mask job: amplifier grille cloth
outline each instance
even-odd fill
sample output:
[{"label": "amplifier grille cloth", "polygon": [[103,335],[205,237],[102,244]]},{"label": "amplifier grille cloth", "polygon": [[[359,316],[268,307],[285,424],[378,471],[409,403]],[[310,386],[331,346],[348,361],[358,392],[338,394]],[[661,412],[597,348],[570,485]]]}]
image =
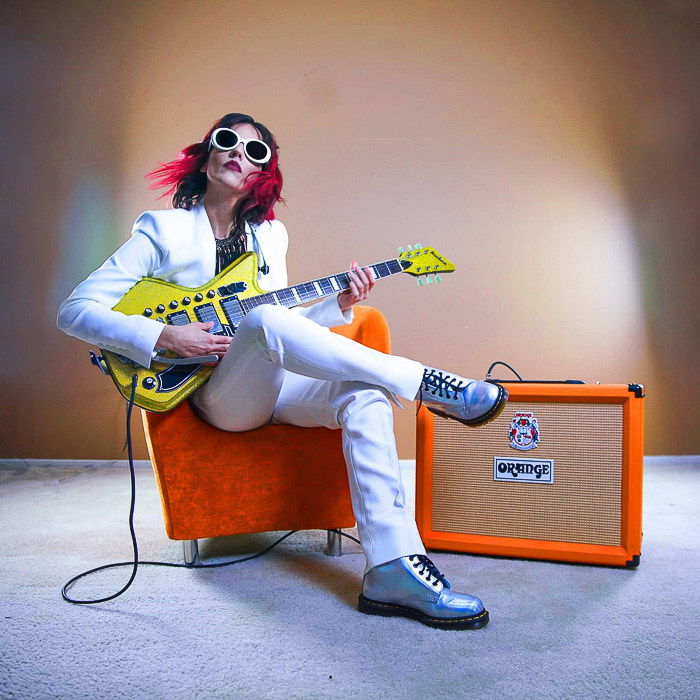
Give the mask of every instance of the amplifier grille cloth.
[{"label": "amplifier grille cloth", "polygon": [[[524,403],[511,401],[498,419],[488,425],[473,429],[439,416],[434,417],[432,526],[434,531],[617,546],[621,543],[622,406],[618,404]],[[554,484],[539,484],[502,482],[493,480],[494,457],[518,457],[554,460]],[[510,423],[516,411],[532,411],[539,424],[540,442],[537,448],[529,451],[514,450],[509,443]]]}]

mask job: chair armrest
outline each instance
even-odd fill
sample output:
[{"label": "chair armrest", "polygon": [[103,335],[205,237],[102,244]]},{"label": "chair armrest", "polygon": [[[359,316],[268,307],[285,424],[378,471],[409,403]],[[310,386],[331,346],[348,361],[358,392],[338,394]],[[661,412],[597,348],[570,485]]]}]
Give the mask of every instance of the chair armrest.
[{"label": "chair armrest", "polygon": [[351,324],[331,328],[332,331],[361,343],[366,346],[385,353],[391,353],[389,328],[385,316],[377,309],[370,306],[354,305],[354,319]]}]

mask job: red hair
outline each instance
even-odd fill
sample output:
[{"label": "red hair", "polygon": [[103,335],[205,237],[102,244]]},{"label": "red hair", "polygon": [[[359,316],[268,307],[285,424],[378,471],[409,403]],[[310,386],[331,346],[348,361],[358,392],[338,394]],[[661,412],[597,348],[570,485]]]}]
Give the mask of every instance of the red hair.
[{"label": "red hair", "polygon": [[148,187],[151,189],[168,188],[161,196],[161,198],[174,194],[180,184],[184,179],[197,173],[208,156],[208,151],[203,142],[198,142],[188,146],[179,152],[176,159],[165,163],[161,163],[160,167],[146,175],[147,179],[155,181]]},{"label": "red hair", "polygon": [[265,126],[255,121],[248,115],[232,113],[221,118],[210,128],[202,141],[190,145],[180,151],[176,159],[160,165],[160,167],[147,174],[146,178],[153,181],[149,189],[167,188],[162,197],[172,195],[173,207],[190,209],[195,205],[203,201],[207,183],[206,174],[200,171],[208,159],[210,138],[214,129],[221,127],[231,128],[237,124],[245,123],[252,124],[258,131],[262,139],[270,147],[272,154],[270,161],[263,166],[263,170],[252,174],[247,178],[245,195],[240,199],[234,211],[234,229],[241,229],[244,223],[257,224],[274,218],[274,207],[282,198],[283,177],[279,168],[278,147],[273,135]]}]

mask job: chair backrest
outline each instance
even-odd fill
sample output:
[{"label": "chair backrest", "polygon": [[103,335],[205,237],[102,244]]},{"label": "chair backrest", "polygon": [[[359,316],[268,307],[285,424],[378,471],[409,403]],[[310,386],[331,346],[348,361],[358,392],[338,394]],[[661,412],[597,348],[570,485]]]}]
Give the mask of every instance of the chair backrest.
[{"label": "chair backrest", "polygon": [[387,322],[383,314],[377,309],[371,306],[355,305],[354,310],[354,319],[352,324],[336,327],[332,329],[336,333],[353,339],[366,346],[385,353],[391,353],[390,333]]}]

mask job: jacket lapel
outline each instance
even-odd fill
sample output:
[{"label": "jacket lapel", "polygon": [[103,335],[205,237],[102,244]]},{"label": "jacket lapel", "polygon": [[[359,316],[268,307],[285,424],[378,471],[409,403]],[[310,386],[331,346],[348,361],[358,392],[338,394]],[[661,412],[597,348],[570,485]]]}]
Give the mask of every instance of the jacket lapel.
[{"label": "jacket lapel", "polygon": [[194,243],[197,251],[201,256],[204,268],[205,278],[202,283],[214,278],[216,266],[216,246],[212,228],[207,214],[203,205],[196,205],[192,210],[195,218]]}]

